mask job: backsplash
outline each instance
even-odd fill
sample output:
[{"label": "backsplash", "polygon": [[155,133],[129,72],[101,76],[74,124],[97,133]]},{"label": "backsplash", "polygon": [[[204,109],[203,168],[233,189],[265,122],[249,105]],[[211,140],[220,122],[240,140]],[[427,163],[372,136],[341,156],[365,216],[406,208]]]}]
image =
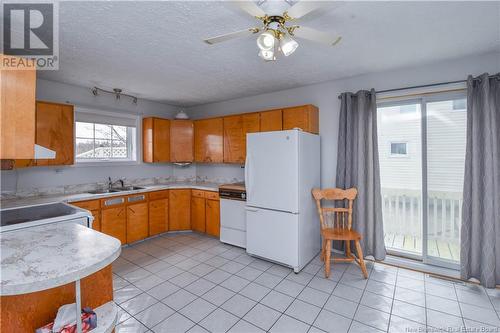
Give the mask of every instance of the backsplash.
[{"label": "backsplash", "polygon": [[[108,186],[107,182],[94,182],[96,183],[77,184],[51,187],[33,188],[24,189],[16,191],[2,191],[0,197],[2,199],[21,198],[37,196],[42,196],[61,195],[81,193],[105,188]],[[177,182],[200,182],[221,184],[228,183],[235,183],[243,180],[233,177],[221,177],[209,179],[208,177],[204,176],[199,177],[191,176],[169,176],[167,177],[139,178],[133,179],[123,178],[125,185],[129,186],[131,185],[135,186],[156,185]]]}]

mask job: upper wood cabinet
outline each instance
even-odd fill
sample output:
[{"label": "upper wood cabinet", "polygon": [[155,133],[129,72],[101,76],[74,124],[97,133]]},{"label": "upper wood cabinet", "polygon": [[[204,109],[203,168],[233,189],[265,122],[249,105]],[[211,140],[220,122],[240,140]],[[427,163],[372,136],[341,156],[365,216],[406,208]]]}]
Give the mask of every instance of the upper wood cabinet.
[{"label": "upper wood cabinet", "polygon": [[300,106],[287,108],[283,109],[283,130],[289,130],[295,128],[299,128],[304,131],[316,134],[320,133],[319,132],[319,111],[317,107],[312,105],[306,105]]},{"label": "upper wood cabinet", "polygon": [[36,71],[33,63],[31,68],[28,67],[14,70],[4,69],[1,64],[5,61],[15,61],[21,58],[9,56],[0,55],[0,127],[0,159],[32,159],[34,156],[35,134],[35,101]]},{"label": "upper wood cabinet", "polygon": [[223,121],[224,125],[224,163],[235,163],[244,164],[246,156],[246,133],[259,132],[260,128],[260,113],[250,113],[246,114],[224,117]]},{"label": "upper wood cabinet", "polygon": [[192,120],[171,120],[170,125],[170,162],[192,162],[194,159],[194,125]]},{"label": "upper wood cabinet", "polygon": [[74,164],[74,109],[73,105],[56,103],[41,101],[36,101],[35,134],[35,143],[56,152],[56,157],[53,159],[39,159],[35,160],[31,159],[2,160],[2,169],[10,169],[34,166],[46,166],[69,165]]},{"label": "upper wood cabinet", "polygon": [[74,109],[73,105],[53,103],[50,102],[36,101],[36,144],[40,145],[47,148],[55,151],[56,155],[55,159],[39,159],[34,163],[39,166],[68,165],[74,164]]},{"label": "upper wood cabinet", "polygon": [[191,230],[191,210],[190,206],[191,202],[191,189],[173,189],[169,191],[169,230],[175,231],[182,230]]},{"label": "upper wood cabinet", "polygon": [[273,110],[260,112],[260,131],[262,132],[273,131],[281,131],[283,128],[283,116],[282,111],[283,110],[279,109],[277,110]]},{"label": "upper wood cabinet", "polygon": [[198,120],[194,121],[195,141],[195,162],[214,163],[223,163],[223,118],[211,118],[213,119]]},{"label": "upper wood cabinet", "polygon": [[159,162],[170,162],[170,121],[171,120],[153,117],[143,118],[143,161],[148,163]]}]

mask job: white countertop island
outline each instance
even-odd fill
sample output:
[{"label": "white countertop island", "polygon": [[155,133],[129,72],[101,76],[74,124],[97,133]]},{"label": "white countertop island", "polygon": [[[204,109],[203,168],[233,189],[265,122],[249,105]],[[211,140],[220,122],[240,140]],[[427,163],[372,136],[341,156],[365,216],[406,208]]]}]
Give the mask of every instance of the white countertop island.
[{"label": "white countertop island", "polygon": [[[107,269],[107,275],[111,281],[111,270],[108,266],[120,255],[121,249],[120,240],[75,223],[62,223],[45,225],[11,231],[0,234],[0,254],[1,258],[0,269],[0,294],[4,308],[13,308],[16,301],[25,302],[27,296],[36,298],[39,293],[52,292],[58,288],[65,288],[71,283],[76,283],[76,295],[77,309],[80,302],[80,280]],[[98,328],[91,332],[110,332],[114,327],[117,312],[115,303],[111,301],[95,308],[98,318]],[[13,312],[5,314],[6,319]],[[5,327],[6,323],[2,323],[2,331]],[[64,304],[54,304],[58,307]],[[37,311],[32,308],[28,311]],[[51,321],[47,317],[47,323]]]},{"label": "white countertop island", "polygon": [[28,293],[52,288],[73,282],[94,273],[110,264],[119,256],[121,249],[121,242],[115,238],[77,224],[53,224],[18,230],[0,234],[0,253],[1,259],[0,296],[15,295]]}]

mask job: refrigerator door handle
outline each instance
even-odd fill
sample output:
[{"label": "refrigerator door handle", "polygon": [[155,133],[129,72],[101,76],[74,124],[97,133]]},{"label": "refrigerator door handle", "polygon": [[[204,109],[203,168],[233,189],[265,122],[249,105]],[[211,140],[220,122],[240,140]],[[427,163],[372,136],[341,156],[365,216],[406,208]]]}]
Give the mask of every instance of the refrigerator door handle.
[{"label": "refrigerator door handle", "polygon": [[249,171],[250,165],[250,154],[247,154],[245,162],[245,184],[247,195],[247,201],[251,192],[250,175],[250,169]]},{"label": "refrigerator door handle", "polygon": [[249,212],[258,212],[258,209],[255,209],[247,207],[244,209]]}]

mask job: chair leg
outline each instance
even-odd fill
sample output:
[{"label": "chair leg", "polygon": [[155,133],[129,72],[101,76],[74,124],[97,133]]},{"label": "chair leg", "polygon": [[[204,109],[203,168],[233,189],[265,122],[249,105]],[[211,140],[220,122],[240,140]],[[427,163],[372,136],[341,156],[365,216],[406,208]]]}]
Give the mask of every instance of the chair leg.
[{"label": "chair leg", "polygon": [[366,280],[368,277],[368,275],[366,267],[364,260],[362,250],[359,241],[355,241],[355,244],[358,255],[358,257],[363,275]]},{"label": "chair leg", "polygon": [[320,260],[323,261],[324,261],[325,257],[325,240],[322,238],[321,250],[320,255]]},{"label": "chair leg", "polygon": [[346,240],[345,242],[346,250],[346,257],[350,258],[351,256],[351,250],[350,245],[351,247],[350,240]]},{"label": "chair leg", "polygon": [[331,240],[326,240],[325,249],[325,277],[328,278],[329,278],[330,274],[330,268],[331,260],[330,262],[331,252]]}]

